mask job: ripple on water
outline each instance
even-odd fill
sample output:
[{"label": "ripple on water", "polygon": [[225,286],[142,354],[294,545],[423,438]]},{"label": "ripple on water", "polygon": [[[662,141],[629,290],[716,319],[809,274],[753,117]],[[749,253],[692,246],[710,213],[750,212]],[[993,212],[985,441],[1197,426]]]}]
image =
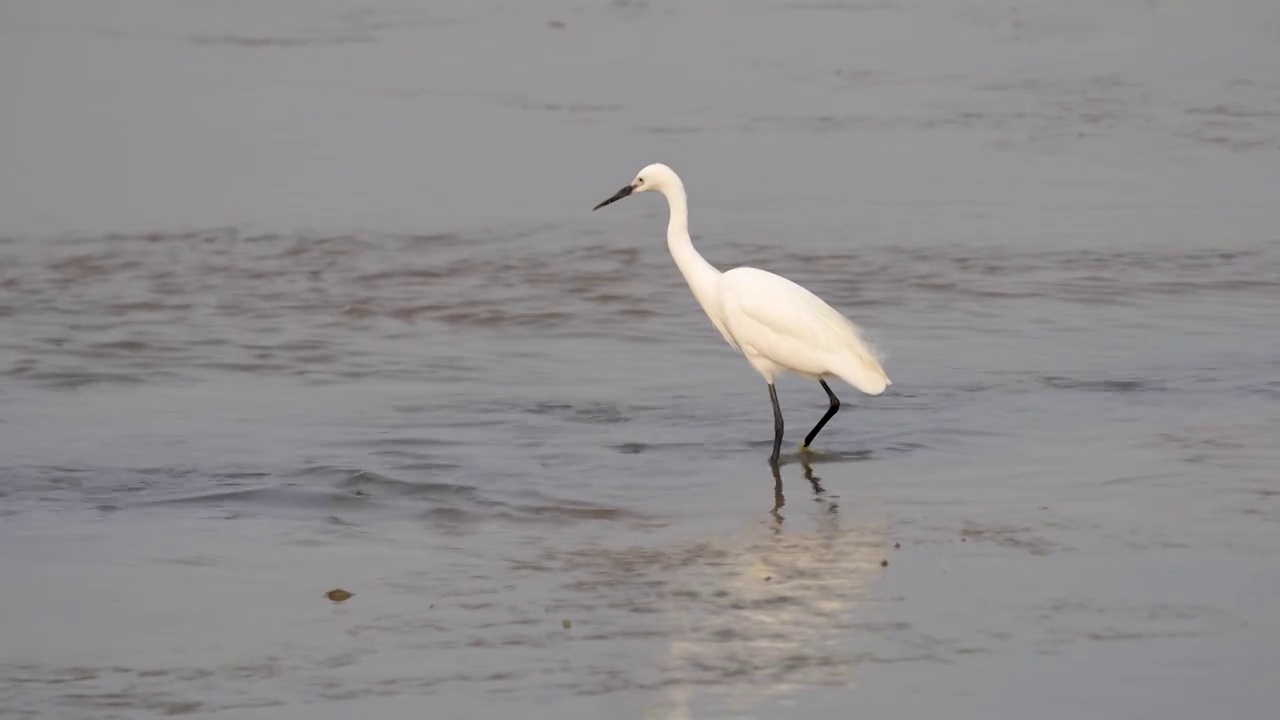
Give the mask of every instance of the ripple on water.
[{"label": "ripple on water", "polygon": [[[63,239],[5,238],[0,244],[0,288],[21,288],[2,297],[8,367],[0,370],[19,382],[51,388],[201,377],[223,373],[336,379],[391,377],[444,380],[483,376],[498,359],[449,357],[447,351],[424,352],[424,340],[435,329],[478,335],[671,340],[673,320],[688,318],[690,298],[665,253],[604,241],[590,234],[566,241],[563,228],[540,226],[484,234],[384,235],[253,235],[228,227],[188,233],[152,233]],[[795,247],[742,243],[734,254],[800,279],[840,306],[852,308],[887,306],[979,314],[989,324],[1001,317],[1001,303],[1038,300],[1078,305],[1151,303],[1173,296],[1213,296],[1248,304],[1280,292],[1280,249],[1270,246],[1232,250],[1199,249],[1010,251],[1006,248],[860,248],[858,252],[797,252]]]},{"label": "ripple on water", "polygon": [[1158,381],[1142,379],[1093,379],[1073,378],[1058,376],[1045,376],[1040,378],[1041,382],[1046,386],[1058,390],[1070,390],[1087,392],[1118,393],[1122,394],[1135,393],[1162,392],[1167,390],[1166,386]]}]

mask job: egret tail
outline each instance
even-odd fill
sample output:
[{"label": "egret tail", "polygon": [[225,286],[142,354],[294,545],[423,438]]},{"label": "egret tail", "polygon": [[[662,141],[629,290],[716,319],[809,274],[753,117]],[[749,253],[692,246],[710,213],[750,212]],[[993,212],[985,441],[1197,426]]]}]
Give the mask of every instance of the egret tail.
[{"label": "egret tail", "polygon": [[875,396],[883,393],[887,386],[892,384],[878,360],[868,355],[851,355],[832,360],[832,373],[865,394]]}]

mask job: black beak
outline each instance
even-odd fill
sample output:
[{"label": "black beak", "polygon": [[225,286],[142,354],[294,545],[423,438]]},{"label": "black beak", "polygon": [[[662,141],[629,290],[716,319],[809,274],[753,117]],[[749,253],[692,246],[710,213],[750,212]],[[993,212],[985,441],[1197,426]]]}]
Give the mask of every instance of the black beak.
[{"label": "black beak", "polygon": [[593,208],[593,211],[617,201],[626,197],[633,192],[633,187],[629,185],[624,187],[612,196],[599,204]]}]

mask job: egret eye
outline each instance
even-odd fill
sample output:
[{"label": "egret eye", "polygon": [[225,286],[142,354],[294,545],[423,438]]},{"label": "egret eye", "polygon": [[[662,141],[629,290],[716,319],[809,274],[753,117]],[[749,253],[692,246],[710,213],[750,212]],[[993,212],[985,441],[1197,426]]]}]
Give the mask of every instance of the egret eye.
[{"label": "egret eye", "polygon": [[641,185],[645,182],[643,178],[637,178],[636,182],[637,186]]}]

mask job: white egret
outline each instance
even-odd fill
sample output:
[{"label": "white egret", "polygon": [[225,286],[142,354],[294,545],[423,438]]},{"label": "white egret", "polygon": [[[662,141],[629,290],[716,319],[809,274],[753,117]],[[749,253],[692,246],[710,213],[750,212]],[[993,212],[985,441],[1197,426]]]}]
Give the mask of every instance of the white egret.
[{"label": "white egret", "polygon": [[818,381],[829,397],[830,407],[805,438],[802,448],[807,449],[824,425],[839,411],[840,402],[825,380],[836,376],[867,395],[880,395],[891,382],[882,367],[880,354],[863,336],[859,327],[809,290],[781,276],[753,267],[738,267],[722,273],[703,258],[693,246],[688,230],[687,196],[681,178],[667,165],[656,163],[644,167],[629,184],[592,209],[598,209],[635,193],[657,191],[665,197],[669,205],[668,249],[699,304],[730,346],[742,352],[752,367],[763,376],[767,384],[773,411],[775,436],[770,464],[778,464],[784,425],[774,379],[784,371]]}]

